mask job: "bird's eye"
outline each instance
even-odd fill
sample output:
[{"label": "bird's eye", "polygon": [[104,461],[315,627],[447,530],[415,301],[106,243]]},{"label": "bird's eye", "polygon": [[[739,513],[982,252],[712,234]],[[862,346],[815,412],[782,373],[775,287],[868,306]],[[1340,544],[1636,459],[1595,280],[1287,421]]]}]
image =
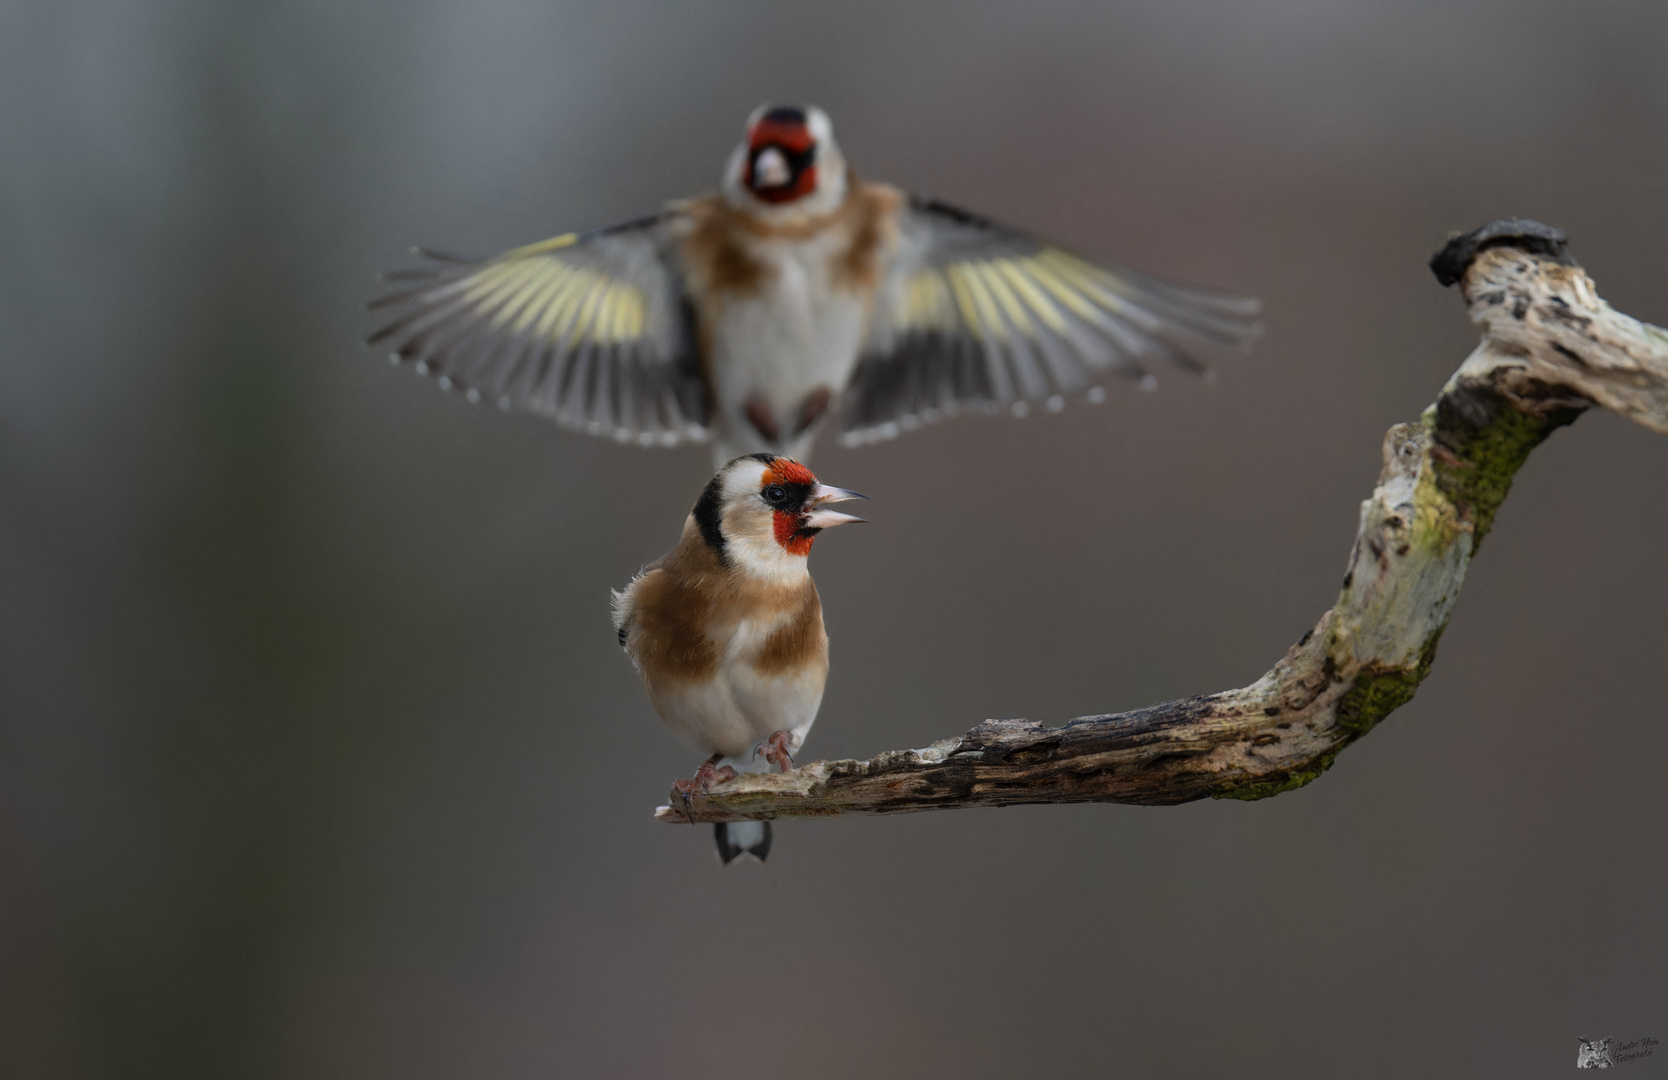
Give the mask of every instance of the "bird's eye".
[{"label": "bird's eye", "polygon": [[776,485],[771,485],[763,489],[762,495],[767,502],[774,504],[782,502],[786,497],[786,492],[783,487]]}]

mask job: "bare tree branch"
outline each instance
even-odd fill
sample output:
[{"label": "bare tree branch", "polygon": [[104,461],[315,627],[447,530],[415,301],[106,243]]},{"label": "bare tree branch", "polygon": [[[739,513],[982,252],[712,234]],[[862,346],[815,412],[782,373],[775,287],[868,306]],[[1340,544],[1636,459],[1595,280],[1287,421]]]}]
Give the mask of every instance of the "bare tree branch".
[{"label": "bare tree branch", "polygon": [[1511,218],[1452,240],[1431,262],[1443,284],[1459,283],[1482,340],[1419,420],[1389,429],[1379,484],[1362,507],[1360,525],[1338,601],[1266,676],[1242,689],[1172,701],[1127,713],[1079,718],[1053,729],[1023,720],[987,720],[964,735],[866,760],[817,761],[785,774],[747,774],[656,810],[661,821],[700,822],[1040,803],[1103,802],[1175,804],[1207,796],[1258,799],[1301,786],[1323,773],[1338,753],[1411,697],[1429,669],[1470,563],[1523,461],[1547,435],[1595,404],[1668,435],[1668,333],[1612,310],[1597,294],[1590,278],[1566,255],[1561,231]]}]

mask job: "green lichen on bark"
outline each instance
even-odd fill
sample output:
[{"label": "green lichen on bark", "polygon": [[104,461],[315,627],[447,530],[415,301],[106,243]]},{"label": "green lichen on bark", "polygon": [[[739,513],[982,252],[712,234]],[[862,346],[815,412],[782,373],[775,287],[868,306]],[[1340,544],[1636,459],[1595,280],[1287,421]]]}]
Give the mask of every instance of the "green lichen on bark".
[{"label": "green lichen on bark", "polygon": [[1390,669],[1364,673],[1338,704],[1337,725],[1357,737],[1364,734],[1390,713],[1411,699],[1425,674],[1423,670]]},{"label": "green lichen on bark", "polygon": [[1349,733],[1352,741],[1365,733],[1396,709],[1407,703],[1430,671],[1444,627],[1438,629],[1422,649],[1416,663],[1410,668],[1367,668],[1358,673],[1351,688],[1339,702],[1336,716],[1338,726]]},{"label": "green lichen on bark", "polygon": [[1262,781],[1237,783],[1218,791],[1212,792],[1212,798],[1252,801],[1270,797],[1304,786],[1317,778],[1329,768],[1335,759],[1341,747],[1327,752],[1306,767],[1291,770],[1279,778]]},{"label": "green lichen on bark", "polygon": [[1433,664],[1442,629],[1438,629],[1421,651],[1417,661],[1411,668],[1366,669],[1357,674],[1354,684],[1339,701],[1336,714],[1337,727],[1346,733],[1346,741],[1308,764],[1267,780],[1234,783],[1212,794],[1213,798],[1256,800],[1273,796],[1308,784],[1327,770],[1344,747],[1362,736],[1385,717],[1411,699]]},{"label": "green lichen on bark", "polygon": [[1437,444],[1447,453],[1433,455],[1438,487],[1473,524],[1473,553],[1492,526],[1496,512],[1508,494],[1516,473],[1531,453],[1553,431],[1572,422],[1581,412],[1580,406],[1571,405],[1527,411],[1487,382],[1458,385],[1442,397],[1428,417]]}]

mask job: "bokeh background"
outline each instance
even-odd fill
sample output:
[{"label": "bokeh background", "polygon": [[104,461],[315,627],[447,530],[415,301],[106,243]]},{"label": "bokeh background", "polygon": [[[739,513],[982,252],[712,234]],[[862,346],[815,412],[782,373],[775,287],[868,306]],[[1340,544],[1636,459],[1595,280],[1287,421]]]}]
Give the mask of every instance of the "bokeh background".
[{"label": "bokeh background", "polygon": [[819,448],[819,474],[871,494],[874,526],[817,545],[835,668],[809,756],[865,756],[954,734],[987,717],[1066,718],[1245,684],[1266,669],[1331,604],[1387,425],[1417,416],[1475,341],[1458,300],[1423,265],[1449,232],[1515,213],[1558,224],[1617,308],[1668,324],[1668,6],[1640,2],[699,3],[393,0],[8,0],[0,6],[0,1076],[19,1077],[481,1078],[790,1075],[811,1077],[1563,1075],[1582,1037],[1668,1037],[1668,849],[1662,845],[1668,441],[1595,413],[1535,453],[1474,567],[1432,675],[1416,698],[1309,787],[1262,803],[1026,808],[781,824],[769,866],[718,867],[708,831],[656,824],[650,811],[696,762],[655,718],[609,628],[607,591],[671,544],[708,471],[706,449],[643,452],[464,403],[363,349],[364,301],[412,243],[480,253],[638,214],[712,185],[749,109],[764,99],[826,106],[856,168],[1149,271],[1265,296],[1269,333],[1249,357],[1217,357],[1214,385],[1178,376],[1049,418],[956,420],[877,448]]}]

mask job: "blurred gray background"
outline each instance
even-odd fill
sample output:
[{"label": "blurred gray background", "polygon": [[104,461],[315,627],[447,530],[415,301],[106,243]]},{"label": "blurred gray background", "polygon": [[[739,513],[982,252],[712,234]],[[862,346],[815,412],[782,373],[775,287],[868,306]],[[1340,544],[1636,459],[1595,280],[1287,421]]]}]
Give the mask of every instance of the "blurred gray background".
[{"label": "blurred gray background", "polygon": [[1668,5],[1640,2],[707,3],[327,0],[249,3],[6,0],[0,7],[0,1076],[43,1077],[480,1078],[790,1075],[809,1077],[1564,1075],[1582,1037],[1668,1036],[1662,784],[1668,441],[1595,413],[1535,453],[1474,567],[1433,674],[1415,699],[1307,788],[1261,803],[1026,808],[781,824],[770,865],[718,868],[708,831],[656,824],[650,811],[696,763],[653,714],[609,628],[607,590],[669,546],[708,472],[706,449],[643,452],[464,403],[363,349],[364,302],[412,243],[479,254],[652,210],[664,199],[711,188],[748,110],[763,100],[810,100],[828,108],[856,168],[1151,272],[1265,296],[1269,332],[1250,357],[1219,357],[1214,385],[1177,375],[1054,418],[958,420],[876,448],[818,450],[819,475],[870,494],[874,527],[827,536],[815,554],[835,665],[809,757],[865,756],[958,733],[987,716],[1059,720],[1247,683],[1271,665],[1332,601],[1387,425],[1416,417],[1475,342],[1459,301],[1423,265],[1449,232],[1517,213],[1561,226],[1613,305],[1668,323]]}]

